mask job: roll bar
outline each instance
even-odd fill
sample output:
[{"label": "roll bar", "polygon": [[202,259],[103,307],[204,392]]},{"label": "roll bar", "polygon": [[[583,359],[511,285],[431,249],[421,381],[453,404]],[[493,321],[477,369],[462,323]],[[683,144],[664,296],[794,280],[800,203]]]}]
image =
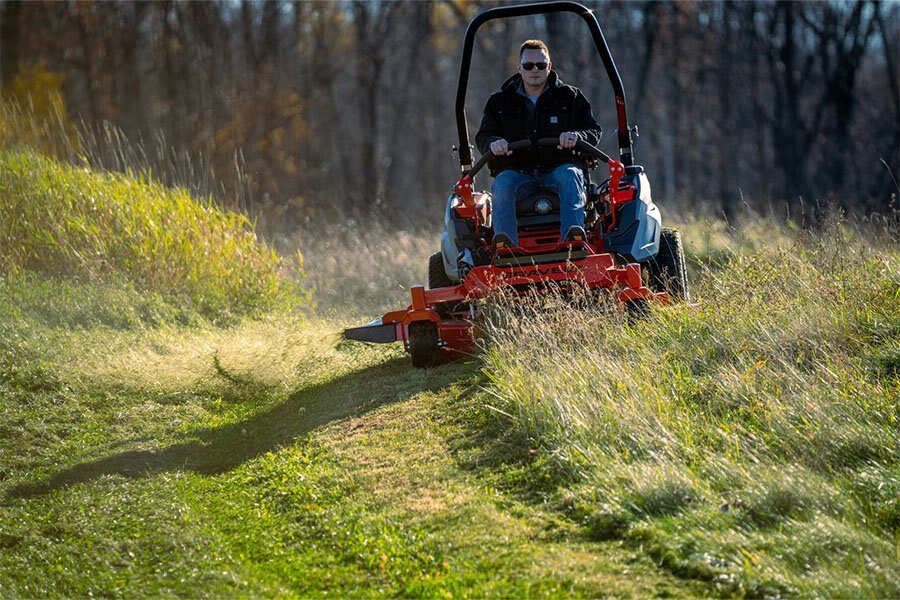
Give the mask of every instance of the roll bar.
[{"label": "roll bar", "polygon": [[618,144],[621,163],[626,166],[633,165],[633,152],[631,134],[627,121],[625,95],[621,79],[599,24],[592,11],[579,3],[567,0],[560,0],[551,2],[497,7],[483,11],[473,18],[466,30],[460,69],[456,101],[456,115],[459,143],[460,164],[463,171],[467,171],[472,164],[472,155],[470,147],[465,112],[465,100],[472,53],[475,35],[479,27],[489,21],[494,19],[563,12],[572,12],[581,17],[589,27],[597,49],[615,93],[618,125]]}]

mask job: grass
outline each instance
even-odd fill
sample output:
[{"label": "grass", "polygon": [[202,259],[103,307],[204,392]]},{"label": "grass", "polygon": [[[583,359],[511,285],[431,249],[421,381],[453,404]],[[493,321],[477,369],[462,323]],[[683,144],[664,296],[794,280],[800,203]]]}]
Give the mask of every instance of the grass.
[{"label": "grass", "polygon": [[335,333],[341,323],[276,314],[223,329],[208,324],[119,327],[86,315],[77,329],[62,325],[73,310],[30,312],[22,280],[0,289],[0,426],[5,442],[0,450],[0,533],[0,594],[7,596],[255,595],[452,596],[645,595],[660,589],[677,596],[697,592],[693,583],[678,581],[620,543],[592,543],[551,512],[497,489],[492,470],[476,466],[482,451],[474,425],[481,411],[479,363],[457,363],[426,371],[412,369],[399,349],[340,344]]},{"label": "grass", "polygon": [[751,251],[708,253],[693,284],[699,308],[659,308],[645,321],[631,323],[608,309],[498,310],[487,321],[486,371],[492,383],[491,405],[502,418],[505,434],[528,442],[544,460],[539,487],[526,478],[523,489],[542,492],[542,502],[556,506],[596,539],[617,539],[644,550],[676,576],[710,582],[722,593],[893,597],[900,593],[895,492],[900,466],[895,448],[900,447],[897,358],[900,335],[900,255],[892,240],[896,231],[855,232],[838,223],[817,235],[777,233],[782,243]]},{"label": "grass", "polygon": [[439,246],[439,238],[434,232],[397,227],[387,223],[359,223],[351,222],[321,226],[301,232],[289,239],[278,240],[278,245],[286,254],[299,247],[304,258],[304,268],[308,276],[303,282],[304,288],[309,291],[313,301],[316,314],[334,317],[352,317],[364,323],[389,311],[404,307],[410,304],[409,288],[413,285],[426,285],[428,258]]},{"label": "grass", "polygon": [[272,250],[258,240],[247,217],[221,210],[208,201],[196,201],[183,190],[166,188],[149,180],[114,174],[104,174],[59,163],[26,150],[7,150],[0,152],[0,210],[5,217],[0,223],[0,272],[8,278],[37,274],[62,279],[114,282],[138,291],[166,296],[180,306],[212,319],[264,311],[277,303],[288,283],[281,275],[282,263]]},{"label": "grass", "polygon": [[[68,237],[67,219],[83,216],[80,201],[125,187],[146,195],[149,184],[64,167],[28,153],[6,154],[11,179],[30,169],[44,170],[98,192],[60,194],[57,185],[36,186],[41,219],[15,220],[17,253],[7,256],[7,274],[0,281],[0,475],[0,596],[255,595],[453,596],[644,595],[654,591],[686,596],[700,589],[660,571],[652,562],[618,543],[596,544],[551,512],[496,487],[503,480],[482,464],[480,375],[478,362],[454,364],[427,371],[412,370],[401,350],[340,343],[337,331],[349,322],[268,309],[265,313],[237,305],[254,319],[212,319],[177,292],[181,287],[134,277],[133,262],[147,261],[155,246],[136,244],[139,261],[116,261],[130,250],[106,246],[96,266],[89,251],[106,236]],[[170,278],[186,255],[157,255],[159,273]],[[148,228],[150,208],[138,205],[136,223]],[[221,271],[218,262],[200,261],[205,277]],[[401,256],[386,253],[389,272],[399,272]],[[48,231],[70,243],[41,245]],[[384,294],[359,309],[366,312],[389,297]],[[163,199],[177,192],[155,188]],[[117,230],[114,218],[100,229]],[[17,194],[35,190],[20,183]],[[38,233],[30,240],[26,222]]]},{"label": "grass", "polygon": [[[0,494],[0,594],[11,596],[159,595],[554,596],[739,595],[896,596],[898,503],[896,367],[897,314],[896,250],[838,228],[808,239],[782,230],[778,248],[721,230],[692,252],[698,310],[670,307],[632,324],[612,307],[498,310],[505,328],[489,330],[483,359],[414,371],[398,348],[339,343],[336,331],[359,318],[299,317],[278,311],[222,329],[197,316],[178,317],[179,305],[132,288],[29,276],[3,281],[0,321]],[[339,299],[352,282],[319,278],[317,292]],[[393,259],[382,249],[384,272],[398,272],[423,247]],[[395,290],[356,306],[360,315],[379,310]]]},{"label": "grass", "polygon": [[[900,259],[895,221],[857,230],[838,222],[815,234],[760,218],[739,229],[718,222],[690,221],[682,225],[698,307],[655,308],[647,320],[629,321],[619,308],[586,296],[577,306],[550,299],[524,307],[500,302],[485,312],[482,356],[429,370],[412,370],[401,349],[340,342],[339,329],[407,303],[408,285],[422,282],[436,236],[378,225],[337,227],[278,244],[302,249],[310,276],[300,297],[271,248],[257,241],[248,220],[143,179],[62,165],[25,150],[0,152],[0,266],[0,595],[5,596],[561,596],[783,596],[895,597],[899,590],[900,464],[897,460],[900,375]],[[310,307],[304,317],[285,309],[290,301]]]}]

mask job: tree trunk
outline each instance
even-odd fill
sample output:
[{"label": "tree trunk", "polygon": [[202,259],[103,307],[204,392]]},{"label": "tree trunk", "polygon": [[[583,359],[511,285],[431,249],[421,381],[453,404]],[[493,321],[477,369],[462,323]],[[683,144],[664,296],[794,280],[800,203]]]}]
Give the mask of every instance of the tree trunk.
[{"label": "tree trunk", "polygon": [[20,35],[22,28],[22,10],[23,2],[19,0],[7,0],[0,5],[0,85],[5,91],[10,86],[19,69]]}]

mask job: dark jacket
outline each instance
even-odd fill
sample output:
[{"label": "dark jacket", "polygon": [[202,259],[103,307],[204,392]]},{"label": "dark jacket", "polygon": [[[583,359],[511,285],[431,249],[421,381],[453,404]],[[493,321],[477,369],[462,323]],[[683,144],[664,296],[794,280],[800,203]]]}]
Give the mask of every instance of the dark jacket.
[{"label": "dark jacket", "polygon": [[562,132],[573,131],[583,140],[595,146],[599,143],[602,133],[601,127],[594,119],[590,104],[579,89],[561,82],[555,71],[551,71],[544,91],[534,105],[522,90],[522,77],[518,74],[511,77],[501,86],[501,90],[490,97],[485,108],[480,128],[475,138],[478,149],[483,154],[489,153],[491,142],[502,138],[510,142],[529,139],[535,144],[530,149],[514,151],[512,155],[492,159],[489,164],[492,175],[511,168],[524,171],[536,169],[546,172],[561,164],[569,162],[584,165],[583,161],[570,149],[558,149],[554,147],[536,147],[537,139],[552,137],[558,138]]}]

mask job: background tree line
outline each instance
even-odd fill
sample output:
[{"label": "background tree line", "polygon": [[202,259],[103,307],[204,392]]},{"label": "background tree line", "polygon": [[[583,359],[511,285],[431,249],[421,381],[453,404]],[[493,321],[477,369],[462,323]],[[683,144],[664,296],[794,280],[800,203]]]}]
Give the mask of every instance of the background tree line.
[{"label": "background tree line", "polygon": [[[362,218],[375,214],[401,221],[436,222],[459,167],[450,149],[457,142],[453,110],[462,38],[468,20],[491,3],[471,1],[205,2],[67,2],[35,3],[6,0],[0,3],[0,80],[4,97],[34,105],[45,88],[59,88],[66,115],[98,138],[123,135],[161,177],[215,194],[225,204],[237,203],[259,217],[263,231],[282,232],[323,219]],[[647,166],[658,202],[733,216],[746,204],[761,211],[795,212],[815,204],[864,213],[890,210],[900,161],[900,86],[898,68],[900,4],[875,2],[679,1],[585,2],[597,14],[624,81],[631,121],[641,126],[635,149],[637,161]],[[613,95],[587,29],[576,15],[565,14],[490,23],[478,32],[467,101],[470,134],[473,138],[486,99],[513,70],[518,43],[529,36],[547,40],[560,78],[585,90],[606,133],[601,147],[615,153]],[[105,159],[113,167],[128,160],[118,155]],[[103,161],[99,142],[91,156]]]}]

